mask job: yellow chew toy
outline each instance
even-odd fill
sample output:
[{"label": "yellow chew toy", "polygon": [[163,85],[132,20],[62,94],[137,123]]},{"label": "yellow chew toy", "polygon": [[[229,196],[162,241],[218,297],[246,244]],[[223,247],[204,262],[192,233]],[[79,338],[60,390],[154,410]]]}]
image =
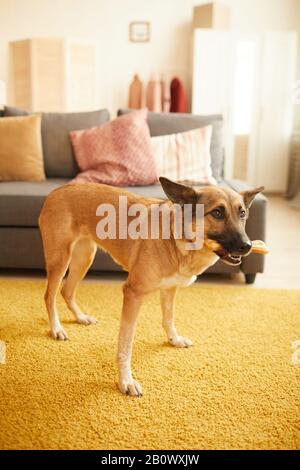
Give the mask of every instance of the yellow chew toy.
[{"label": "yellow chew toy", "polygon": [[207,239],[204,242],[204,244],[209,250],[214,251],[218,251],[222,249],[221,245],[217,242],[215,240]]},{"label": "yellow chew toy", "polygon": [[[264,242],[260,240],[256,240],[252,241],[252,247],[249,253],[268,254],[269,250]],[[222,250],[222,246],[217,242],[215,240],[207,239],[204,242],[204,244],[209,250],[214,251],[218,251]]]},{"label": "yellow chew toy", "polygon": [[264,242],[260,240],[256,240],[252,242],[252,244],[251,253],[255,253],[262,254],[264,255],[269,253],[269,250]]}]

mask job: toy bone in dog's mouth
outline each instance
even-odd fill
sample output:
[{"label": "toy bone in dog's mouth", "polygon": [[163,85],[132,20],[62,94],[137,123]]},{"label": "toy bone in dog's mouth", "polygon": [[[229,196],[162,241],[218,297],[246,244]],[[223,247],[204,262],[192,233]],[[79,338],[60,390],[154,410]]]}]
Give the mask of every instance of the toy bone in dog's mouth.
[{"label": "toy bone in dog's mouth", "polygon": [[[203,244],[210,250],[216,253],[220,258],[223,261],[227,264],[234,265],[236,266],[241,264],[242,256],[235,256],[227,252],[217,241],[210,239],[206,239]],[[269,253],[269,250],[264,242],[260,240],[255,240],[250,243],[252,243],[252,247],[246,255],[243,255],[243,257],[247,256],[252,253],[255,253],[264,255]]]}]

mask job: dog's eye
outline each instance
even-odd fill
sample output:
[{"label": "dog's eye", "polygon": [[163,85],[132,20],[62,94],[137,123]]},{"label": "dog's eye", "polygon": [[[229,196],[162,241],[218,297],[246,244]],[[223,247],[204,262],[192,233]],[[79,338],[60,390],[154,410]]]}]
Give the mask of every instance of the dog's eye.
[{"label": "dog's eye", "polygon": [[211,214],[215,219],[222,220],[224,219],[224,212],[219,209],[214,209],[211,213]]},{"label": "dog's eye", "polygon": [[240,217],[241,219],[245,219],[247,214],[246,215],[246,211],[243,209],[241,209],[240,212]]}]

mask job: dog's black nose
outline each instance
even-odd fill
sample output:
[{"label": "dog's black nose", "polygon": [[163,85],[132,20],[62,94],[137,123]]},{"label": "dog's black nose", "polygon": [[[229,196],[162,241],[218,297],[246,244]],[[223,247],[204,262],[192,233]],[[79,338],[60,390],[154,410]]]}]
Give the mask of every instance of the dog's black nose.
[{"label": "dog's black nose", "polygon": [[252,247],[252,243],[249,241],[245,241],[247,242],[243,242],[240,246],[238,250],[241,255],[245,255],[246,254],[250,251]]}]

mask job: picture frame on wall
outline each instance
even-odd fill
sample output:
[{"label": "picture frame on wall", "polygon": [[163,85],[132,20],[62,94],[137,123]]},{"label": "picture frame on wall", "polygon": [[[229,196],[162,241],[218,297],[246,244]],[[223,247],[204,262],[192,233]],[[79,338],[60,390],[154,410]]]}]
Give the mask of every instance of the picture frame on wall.
[{"label": "picture frame on wall", "polygon": [[149,42],[150,40],[150,22],[144,21],[134,21],[136,22],[131,22],[129,26],[129,38],[131,42],[138,42],[142,43]]}]

